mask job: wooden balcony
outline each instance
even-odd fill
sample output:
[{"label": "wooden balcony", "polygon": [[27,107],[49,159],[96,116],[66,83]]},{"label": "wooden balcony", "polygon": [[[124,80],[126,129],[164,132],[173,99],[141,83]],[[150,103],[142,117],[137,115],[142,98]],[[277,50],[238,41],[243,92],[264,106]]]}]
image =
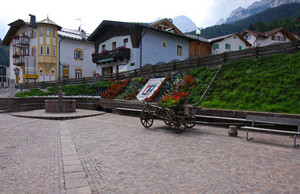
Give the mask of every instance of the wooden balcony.
[{"label": "wooden balcony", "polygon": [[94,63],[101,64],[109,63],[114,62],[126,60],[130,60],[130,49],[128,48],[120,48],[122,49],[118,49],[109,51],[103,51],[100,53],[92,54],[92,60]]}]

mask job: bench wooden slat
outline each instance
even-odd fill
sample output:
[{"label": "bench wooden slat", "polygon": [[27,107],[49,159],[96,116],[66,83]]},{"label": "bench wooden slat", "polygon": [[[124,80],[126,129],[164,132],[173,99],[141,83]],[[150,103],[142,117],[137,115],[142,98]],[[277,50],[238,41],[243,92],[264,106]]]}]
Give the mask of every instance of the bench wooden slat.
[{"label": "bench wooden slat", "polygon": [[254,131],[270,132],[275,133],[279,133],[289,135],[300,135],[300,132],[286,131],[281,130],[277,130],[264,128],[251,127],[245,126],[240,128],[243,129]]},{"label": "bench wooden slat", "polygon": [[127,111],[133,111],[138,112],[142,112],[142,110],[141,109],[137,109],[125,108],[116,108],[116,110]]},{"label": "bench wooden slat", "polygon": [[292,118],[285,118],[273,117],[261,116],[251,115],[247,115],[246,118],[246,120],[258,122],[269,123],[276,124],[293,125],[291,126],[300,125],[300,119]]},{"label": "bench wooden slat", "polygon": [[200,115],[195,115],[196,117],[201,118],[217,119],[230,120],[241,121],[245,121],[247,120],[242,118],[238,118],[224,117],[214,116]]}]

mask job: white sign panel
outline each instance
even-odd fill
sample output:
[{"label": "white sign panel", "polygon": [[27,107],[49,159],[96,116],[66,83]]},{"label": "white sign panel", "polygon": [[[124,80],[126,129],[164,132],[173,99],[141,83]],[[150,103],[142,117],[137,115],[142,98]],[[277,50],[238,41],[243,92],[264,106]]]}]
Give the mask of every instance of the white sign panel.
[{"label": "white sign panel", "polygon": [[146,99],[144,98],[148,98],[152,96],[152,95],[159,87],[164,80],[166,78],[151,78],[139,93],[136,97],[137,97],[137,99],[141,101],[144,100]]}]

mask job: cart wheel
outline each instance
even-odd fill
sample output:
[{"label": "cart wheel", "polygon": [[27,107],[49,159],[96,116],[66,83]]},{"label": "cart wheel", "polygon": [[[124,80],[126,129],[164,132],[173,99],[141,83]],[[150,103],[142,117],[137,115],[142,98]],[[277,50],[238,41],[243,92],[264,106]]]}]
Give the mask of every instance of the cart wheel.
[{"label": "cart wheel", "polygon": [[148,109],[143,109],[143,111],[142,111],[140,116],[140,120],[143,126],[147,128],[151,127],[153,123],[153,116]]},{"label": "cart wheel", "polygon": [[196,124],[197,123],[193,120],[190,120],[186,121],[186,127],[189,128],[193,128]]},{"label": "cart wheel", "polygon": [[172,123],[169,119],[165,118],[163,120],[165,124],[170,126]]},{"label": "cart wheel", "polygon": [[172,128],[175,133],[181,133],[185,131],[186,127],[186,123],[185,119],[180,117],[176,117],[176,118],[173,122],[173,126],[174,124],[173,128]]}]

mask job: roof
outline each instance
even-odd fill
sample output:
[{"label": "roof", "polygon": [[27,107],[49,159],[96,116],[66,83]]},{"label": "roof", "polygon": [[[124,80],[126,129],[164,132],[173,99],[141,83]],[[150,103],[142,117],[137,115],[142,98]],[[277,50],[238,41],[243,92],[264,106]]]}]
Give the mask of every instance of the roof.
[{"label": "roof", "polygon": [[217,37],[207,40],[211,43],[213,43],[221,41],[232,36],[236,36],[240,38],[246,45],[247,46],[251,46],[251,44],[246,40],[238,33],[233,33],[231,34],[230,34],[218,37]]},{"label": "roof", "polygon": [[[29,19],[19,19],[7,25],[11,26],[10,27],[1,44],[7,46],[9,46],[10,43],[13,38],[19,29],[20,27],[24,26],[28,26],[33,27],[29,25],[31,24],[30,23]],[[58,27],[58,30],[61,30],[62,27],[61,27],[47,17],[47,19],[45,19],[39,22],[36,22],[36,24],[44,24],[53,25]]]},{"label": "roof", "polygon": [[[118,30],[122,31],[123,32],[119,32],[119,35],[123,34],[124,35],[130,31],[130,33],[134,33],[132,31],[136,30],[137,32],[138,30],[141,35],[141,30],[147,28],[145,29],[150,29],[176,36],[182,37],[183,38],[190,39],[194,40],[194,38],[189,37],[185,34],[180,31],[171,21],[165,18],[165,19],[160,20],[152,23],[145,23],[127,22],[115,21],[107,20],[103,20],[90,36],[89,36],[88,40],[91,41],[95,42],[97,39],[98,35],[102,35],[107,37],[110,35],[103,35],[104,32],[105,34],[105,30],[110,27],[115,27],[117,31]],[[159,29],[162,27],[166,27],[166,29],[165,30]],[[122,29],[122,28],[126,28],[127,30]],[[116,32],[114,32],[114,35],[116,35]]]},{"label": "roof", "polygon": [[272,31],[262,32],[258,32],[249,30],[245,30],[240,34],[243,36],[247,34],[247,33],[251,34],[255,36],[259,36],[262,37],[267,38],[279,32],[280,32],[290,39],[292,41],[298,40],[297,39],[294,35],[283,28],[277,28],[279,29],[270,30]]},{"label": "roof", "polygon": [[155,28],[155,29],[159,29],[160,31],[164,31],[176,34],[181,36],[185,36],[185,34],[178,29],[173,23],[172,20],[165,18],[160,20],[159,20],[152,23],[148,25],[148,27]]},{"label": "roof", "polygon": [[[84,41],[88,42],[87,39],[87,37],[91,34],[84,32],[86,31],[80,30],[82,31],[73,30],[65,28],[62,28],[59,32],[58,30],[58,35],[61,37],[70,39]],[[86,33],[86,38],[83,37],[83,33]]]},{"label": "roof", "polygon": [[39,21],[41,22],[35,22],[38,24],[45,24],[57,26],[60,31],[62,27],[58,25],[47,17],[46,19]]},{"label": "roof", "polygon": [[193,35],[189,34],[185,34],[186,36],[194,40],[198,40],[202,42],[209,43],[209,40],[203,37],[198,36],[200,37]]},{"label": "roof", "polygon": [[7,25],[11,26],[10,27],[3,40],[1,44],[7,46],[9,46],[10,43],[13,38],[13,37],[19,29],[21,26],[28,25],[28,22],[25,21],[21,19],[19,19]]},{"label": "roof", "polygon": [[[38,24],[45,24],[52,25],[58,27],[58,35],[61,37],[70,39],[83,41],[88,42],[87,39],[86,39],[90,34],[87,33],[83,31],[71,30],[72,29],[62,28],[62,27],[58,25],[47,17],[47,18],[38,22],[35,23]],[[15,35],[19,29],[21,27],[30,25],[30,23],[29,19],[19,19],[9,24],[10,28],[7,33],[2,42],[2,45],[9,46],[10,43],[12,39]],[[83,36],[84,32],[86,37],[84,39]]]}]

